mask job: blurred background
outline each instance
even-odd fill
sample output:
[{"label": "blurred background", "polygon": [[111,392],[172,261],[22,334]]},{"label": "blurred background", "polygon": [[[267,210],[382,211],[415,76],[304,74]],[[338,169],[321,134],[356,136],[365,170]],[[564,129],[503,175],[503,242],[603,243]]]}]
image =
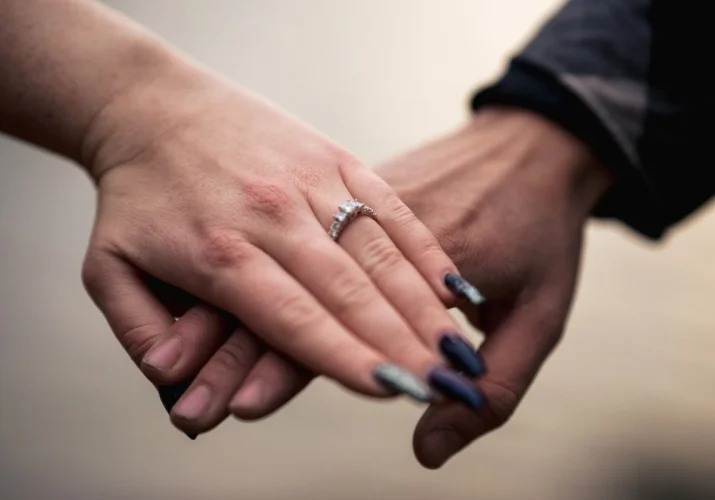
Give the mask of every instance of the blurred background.
[{"label": "blurred background", "polygon": [[[715,491],[715,269],[715,211],[704,209],[657,247],[640,240],[615,224],[593,224],[589,231],[581,284],[564,342],[549,362],[513,420],[504,428],[478,442],[438,472],[422,470],[411,455],[411,432],[421,410],[404,401],[366,403],[321,380],[313,384],[303,395],[271,419],[251,424],[230,421],[192,443],[172,427],[155,393],[126,356],[82,288],[79,270],[93,220],[94,190],[87,177],[70,163],[0,136],[0,499],[90,499],[395,500],[526,499],[530,500],[653,499],[715,499]],[[466,120],[469,92],[498,74],[507,59],[560,2],[551,0],[116,0],[107,3],[156,31],[174,45],[241,84],[259,92],[319,128],[370,164],[376,164]]]}]

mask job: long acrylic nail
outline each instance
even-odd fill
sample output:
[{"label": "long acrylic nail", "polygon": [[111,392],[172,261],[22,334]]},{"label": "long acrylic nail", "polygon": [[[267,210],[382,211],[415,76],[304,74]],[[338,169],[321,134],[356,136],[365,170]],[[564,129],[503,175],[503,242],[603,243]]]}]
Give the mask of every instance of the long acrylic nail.
[{"label": "long acrylic nail", "polygon": [[439,346],[440,350],[454,368],[465,373],[468,377],[475,378],[482,376],[486,371],[485,365],[481,357],[475,349],[457,333],[447,333],[440,339]]},{"label": "long acrylic nail", "polygon": [[473,386],[469,379],[449,369],[438,367],[431,371],[428,378],[432,387],[444,395],[456,400],[460,401],[469,407],[476,410],[485,406],[486,402],[485,398],[477,388]]},{"label": "long acrylic nail", "polygon": [[447,274],[445,277],[444,282],[447,288],[454,294],[464,298],[474,305],[478,305],[486,301],[485,297],[479,292],[479,290],[465,279],[460,276],[453,274]]},{"label": "long acrylic nail", "polygon": [[414,375],[403,369],[395,365],[387,364],[383,364],[377,366],[373,371],[374,378],[384,387],[397,393],[404,394],[419,402],[428,403],[433,400],[434,395],[430,387]]},{"label": "long acrylic nail", "polygon": [[[172,409],[181,398],[191,384],[192,380],[187,381],[170,386],[161,386],[157,388],[158,390],[160,399],[167,413],[171,413]],[[185,433],[191,440],[195,440],[197,438],[197,434],[193,433]]]}]

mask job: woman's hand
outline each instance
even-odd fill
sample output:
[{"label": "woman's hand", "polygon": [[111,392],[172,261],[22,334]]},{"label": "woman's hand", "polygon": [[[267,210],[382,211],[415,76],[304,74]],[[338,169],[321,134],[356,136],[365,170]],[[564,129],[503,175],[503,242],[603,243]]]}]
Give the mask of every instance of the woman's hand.
[{"label": "woman's hand", "polygon": [[[427,380],[475,407],[482,403],[479,393],[455,373],[448,374],[448,387],[440,370],[439,344],[459,329],[443,305],[455,300],[444,284],[444,276],[457,270],[435,239],[385,182],[334,143],[294,118],[204,70],[177,61],[165,77],[122,92],[95,116],[81,152],[99,187],[98,215],[84,268],[84,280],[91,295],[106,316],[124,347],[156,383],[166,382],[176,363],[207,364],[202,373],[224,374],[198,378],[175,408],[173,417],[192,431],[204,431],[219,422],[241,381],[229,376],[242,357],[257,357],[263,347],[236,334],[211,358],[211,349],[195,348],[186,335],[167,335],[168,317],[145,284],[146,277],[156,278],[235,316],[263,342],[317,374],[325,374],[358,393],[380,397],[393,393],[394,382],[375,375],[377,366],[395,364],[417,375],[406,391],[419,399],[428,399]],[[326,233],[341,202],[355,198],[376,210],[378,222],[367,216],[354,219],[335,243]],[[187,313],[172,329],[186,322]]]}]

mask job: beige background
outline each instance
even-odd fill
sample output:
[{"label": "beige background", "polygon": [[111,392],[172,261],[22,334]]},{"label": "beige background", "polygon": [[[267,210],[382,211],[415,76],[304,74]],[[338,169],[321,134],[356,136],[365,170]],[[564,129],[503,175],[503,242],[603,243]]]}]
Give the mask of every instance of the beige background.
[{"label": "beige background", "polygon": [[[64,161],[0,137],[0,499],[144,499],[347,500],[568,499],[715,498],[715,264],[715,211],[703,211],[659,247],[648,245],[613,224],[591,227],[581,287],[566,339],[510,425],[470,448],[438,473],[421,470],[410,454],[411,429],[420,411],[406,402],[365,403],[324,382],[315,383],[303,396],[273,418],[252,425],[230,421],[211,434],[191,443],[171,427],[155,394],[126,357],[82,289],[78,275],[93,216],[94,189],[82,173]],[[160,33],[178,47],[306,119],[372,165],[463,121],[468,91],[498,73],[506,57],[558,2],[547,0],[299,0],[265,1],[117,0],[110,3]]]}]

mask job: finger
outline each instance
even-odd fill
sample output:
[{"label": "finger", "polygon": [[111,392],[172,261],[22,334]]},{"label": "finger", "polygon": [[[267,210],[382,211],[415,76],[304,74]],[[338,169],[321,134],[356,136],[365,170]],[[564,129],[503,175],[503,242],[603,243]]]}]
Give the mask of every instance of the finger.
[{"label": "finger", "polygon": [[[449,369],[442,367],[443,361],[435,351],[429,349],[409,324],[385,297],[370,278],[350,256],[327,235],[327,231],[316,217],[301,217],[294,220],[289,232],[265,231],[259,243],[285,269],[306,287],[321,304],[356,336],[385,357],[390,363],[408,371],[395,372],[395,366],[379,369],[373,365],[374,376],[384,385],[409,395],[421,402],[431,397],[425,379],[442,394],[459,400],[473,408],[483,404],[483,399],[466,378]],[[350,198],[349,193],[342,191],[328,197],[345,200]],[[474,353],[465,343],[461,343],[462,352]],[[445,318],[446,313],[442,308],[440,315]]]},{"label": "finger", "polygon": [[418,459],[426,468],[437,468],[461,449],[475,439],[506,423],[516,408],[543,363],[558,341],[563,325],[562,320],[556,321],[549,306],[532,303],[516,308],[508,318],[501,322],[497,330],[489,334],[480,349],[488,369],[487,375],[477,383],[488,401],[486,410],[478,412],[470,412],[454,404],[434,406],[427,411],[416,428],[414,439],[415,452]]},{"label": "finger", "polygon": [[244,329],[237,329],[210,359],[197,375],[187,390],[171,411],[172,422],[180,429],[189,434],[199,434],[214,428],[228,416],[228,402],[241,385],[251,370],[265,351],[264,345]]},{"label": "finger", "polygon": [[230,401],[230,412],[239,419],[249,421],[266,417],[287,403],[303,390],[313,379],[314,375],[296,363],[275,352],[267,352],[250,372],[242,386]]},{"label": "finger", "polygon": [[174,322],[173,318],[147,287],[139,270],[122,259],[108,252],[97,250],[90,250],[85,259],[82,272],[83,282],[90,296],[104,315],[120,343],[133,361],[138,365],[146,353],[161,336],[165,334]]},{"label": "finger", "polygon": [[[195,276],[193,281],[179,286],[241,319],[245,326],[274,348],[295,359],[315,373],[325,374],[353,390],[372,396],[385,396],[389,393],[372,378],[372,369],[386,362],[385,358],[346,330],[309,292],[270,257],[255,246],[229,233],[222,232],[208,236],[200,262],[204,267],[201,276]],[[283,237],[283,245],[288,244]]]},{"label": "finger", "polygon": [[476,353],[474,347],[461,335],[459,327],[440,299],[418,271],[404,256],[377,222],[367,217],[358,217],[346,228],[340,237],[340,244],[356,261],[372,280],[382,294],[404,319],[431,352],[439,353],[457,369],[472,377],[479,377],[484,371],[481,359]]},{"label": "finger", "polygon": [[[303,219],[290,234],[266,234],[261,243],[291,275],[301,282],[322,305],[359,340],[370,346],[391,363],[404,367],[423,379],[427,379],[431,369],[442,362],[436,352],[430,351],[410,325],[387,299],[356,261],[327,235],[326,230],[315,217]],[[348,198],[350,194],[343,194],[338,196]]]},{"label": "finger", "polygon": [[150,380],[158,385],[166,385],[175,384],[194,376],[199,370],[219,348],[237,326],[236,321],[226,314],[207,304],[199,303],[190,309],[171,325],[167,333],[155,341],[154,345],[142,359],[141,368]]},{"label": "finger", "polygon": [[412,263],[444,303],[449,306],[456,305],[459,297],[445,286],[445,277],[449,274],[459,274],[455,265],[445,252],[433,234],[400,199],[394,190],[383,180],[368,168],[345,166],[342,170],[342,176],[348,189],[377,212],[380,225],[408,261]]}]

